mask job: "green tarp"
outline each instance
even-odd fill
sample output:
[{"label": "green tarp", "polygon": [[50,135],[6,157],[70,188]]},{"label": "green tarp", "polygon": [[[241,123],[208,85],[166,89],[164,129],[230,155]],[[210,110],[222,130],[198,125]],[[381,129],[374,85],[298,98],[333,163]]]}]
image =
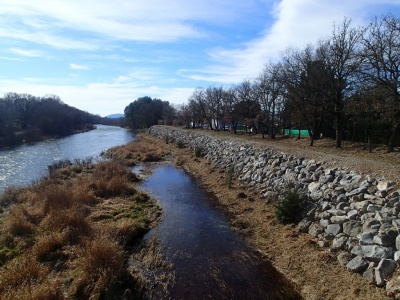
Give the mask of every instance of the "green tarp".
[{"label": "green tarp", "polygon": [[[284,134],[287,135],[298,135],[299,131],[298,129],[284,129]],[[309,136],[308,130],[300,130],[300,136]]]}]

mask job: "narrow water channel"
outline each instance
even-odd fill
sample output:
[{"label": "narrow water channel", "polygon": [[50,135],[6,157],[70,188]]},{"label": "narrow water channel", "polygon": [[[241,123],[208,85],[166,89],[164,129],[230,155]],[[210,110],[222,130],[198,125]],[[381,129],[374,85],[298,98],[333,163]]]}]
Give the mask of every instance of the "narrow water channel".
[{"label": "narrow water channel", "polygon": [[245,242],[241,237],[230,229],[229,223],[224,214],[213,206],[207,193],[198,183],[182,170],[172,165],[161,165],[154,170],[152,175],[143,181],[141,189],[157,198],[162,209],[163,218],[160,224],[145,236],[145,240],[157,234],[158,244],[162,247],[163,259],[174,264],[175,281],[168,291],[157,291],[152,299],[298,299],[302,298],[293,291],[290,285],[272,266],[269,262],[262,260]]}]

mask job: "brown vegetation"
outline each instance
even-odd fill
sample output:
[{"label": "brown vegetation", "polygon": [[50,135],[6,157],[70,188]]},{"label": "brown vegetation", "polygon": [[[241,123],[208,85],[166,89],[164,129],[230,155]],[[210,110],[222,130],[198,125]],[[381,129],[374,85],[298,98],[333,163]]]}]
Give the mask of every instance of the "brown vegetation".
[{"label": "brown vegetation", "polygon": [[138,282],[139,275],[128,270],[128,251],[159,218],[161,212],[152,199],[135,188],[138,179],[119,161],[102,161],[97,164],[68,164],[52,169],[50,177],[29,187],[8,189],[0,198],[1,213],[0,218],[0,299],[64,299],[68,298],[91,299],[120,299],[124,296],[126,300],[143,296],[143,282]]}]

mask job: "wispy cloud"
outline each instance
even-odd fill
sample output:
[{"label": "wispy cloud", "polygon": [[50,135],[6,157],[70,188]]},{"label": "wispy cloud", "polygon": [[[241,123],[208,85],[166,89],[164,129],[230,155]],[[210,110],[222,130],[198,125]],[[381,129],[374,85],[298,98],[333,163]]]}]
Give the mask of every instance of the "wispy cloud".
[{"label": "wispy cloud", "polygon": [[[54,33],[61,28],[76,31],[81,31],[111,38],[136,41],[154,41],[161,42],[174,41],[184,38],[192,39],[206,36],[204,29],[194,25],[200,22],[217,23],[221,24],[234,21],[236,16],[244,10],[248,11],[254,9],[256,0],[250,0],[243,4],[233,4],[228,0],[213,1],[209,0],[199,1],[174,0],[166,1],[162,0],[146,1],[142,0],[136,1],[125,1],[119,0],[111,2],[107,0],[68,1],[56,0],[49,2],[21,0],[17,2],[12,0],[3,0],[0,14],[7,18],[7,23],[11,22],[18,25],[18,31],[11,32],[13,36],[28,39],[34,35],[38,35],[37,31],[46,32],[47,39],[42,37],[42,42],[49,42],[53,45],[58,44],[54,42]],[[0,35],[8,34],[3,31]]]},{"label": "wispy cloud", "polygon": [[39,57],[43,55],[40,52],[32,50],[28,50],[13,48],[12,48],[8,50],[12,53],[17,54],[21,56],[30,57]]},{"label": "wispy cloud", "polygon": [[314,1],[304,0],[283,0],[276,3],[270,13],[274,21],[271,26],[264,28],[262,36],[247,42],[236,48],[215,48],[209,51],[209,58],[215,62],[199,72],[195,70],[181,70],[181,73],[192,79],[225,83],[236,83],[246,79],[253,78],[259,74],[266,63],[279,59],[283,51],[288,47],[303,47],[307,44],[315,42],[330,35],[335,22],[340,24],[345,17],[350,17],[354,26],[363,25],[369,23],[376,12],[370,9],[373,5],[394,4],[393,0],[369,0],[357,1],[339,0],[335,1],[325,0]]},{"label": "wispy cloud", "polygon": [[70,69],[77,70],[89,70],[89,67],[83,65],[73,64],[75,63],[70,63],[69,65]]}]

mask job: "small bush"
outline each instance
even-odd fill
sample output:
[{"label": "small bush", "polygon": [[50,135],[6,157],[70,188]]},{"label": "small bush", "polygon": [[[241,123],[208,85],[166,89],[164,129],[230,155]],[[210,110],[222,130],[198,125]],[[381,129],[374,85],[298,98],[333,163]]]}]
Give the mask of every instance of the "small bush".
[{"label": "small bush", "polygon": [[180,139],[176,141],[176,146],[181,149],[186,147],[185,146],[185,145],[183,141],[184,140],[180,140]]},{"label": "small bush", "polygon": [[284,224],[293,223],[300,221],[303,212],[306,207],[308,198],[306,194],[300,192],[293,189],[291,189],[284,192],[279,196],[277,201],[275,205],[275,214],[278,221],[284,223]]},{"label": "small bush", "polygon": [[200,146],[196,146],[194,150],[194,152],[195,156],[199,158],[199,157],[203,157],[205,154],[204,148]]}]

